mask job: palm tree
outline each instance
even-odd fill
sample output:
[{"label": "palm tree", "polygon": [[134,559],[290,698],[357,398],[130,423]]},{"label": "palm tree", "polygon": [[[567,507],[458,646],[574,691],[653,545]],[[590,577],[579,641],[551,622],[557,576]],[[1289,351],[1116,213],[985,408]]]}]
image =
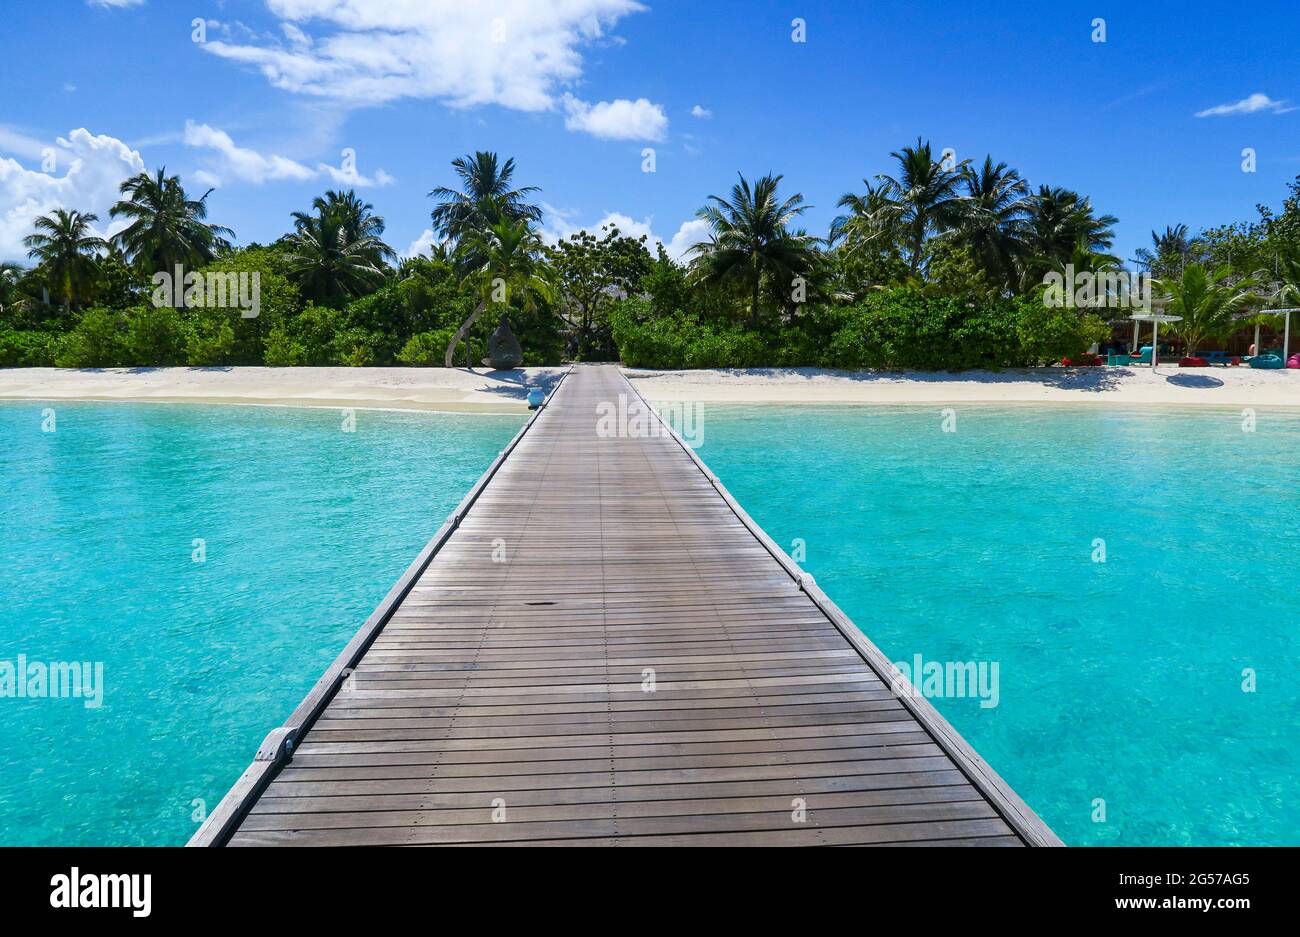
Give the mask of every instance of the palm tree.
[{"label": "palm tree", "polygon": [[542,216],[542,209],[529,203],[526,198],[540,189],[533,186],[514,188],[512,182],[515,169],[514,158],[509,158],[501,165],[496,153],[482,151],[452,160],[453,169],[462,181],[461,191],[439,186],[428,194],[438,202],[431,214],[434,230],[444,238],[457,243],[472,232],[482,232],[499,220],[538,222]]},{"label": "palm tree", "polygon": [[[504,210],[501,217],[485,229],[469,231],[460,246],[466,256],[478,258],[478,265],[466,272],[462,283],[478,296],[476,308],[455,333],[446,350],[445,367],[452,368],[457,347],[466,337],[490,303],[508,304],[512,296],[519,297],[525,309],[533,308],[538,298],[550,302],[553,295],[550,267],[545,263],[543,243],[526,219],[512,219],[504,216]],[[472,366],[467,345],[467,366]]]},{"label": "palm tree", "polygon": [[[375,247],[374,264],[377,268],[382,261],[397,259],[396,252],[381,239],[387,225],[384,219],[375,213],[372,205],[361,200],[353,189],[344,193],[331,190],[313,200],[312,206],[316,220],[330,214],[335,216],[342,227],[345,241],[352,243],[371,238]],[[294,212],[295,229],[300,230],[314,218],[310,213]]]},{"label": "palm tree", "polygon": [[1190,259],[1196,243],[1188,237],[1188,227],[1184,223],[1166,227],[1164,234],[1151,230],[1152,249],[1140,248],[1136,251],[1136,260],[1143,265],[1153,276],[1160,277],[1180,272]]},{"label": "palm tree", "polygon": [[29,257],[36,261],[41,268],[45,280],[62,299],[65,312],[78,303],[89,290],[95,274],[99,255],[108,245],[104,240],[90,233],[91,227],[99,219],[95,214],[70,211],[60,208],[49,215],[38,217],[34,224],[35,232],[24,239],[24,245],[29,248]]},{"label": "palm tree", "polygon": [[1184,223],[1173,226],[1167,226],[1163,235],[1152,230],[1151,234],[1154,251],[1157,257],[1173,255],[1180,256],[1185,256],[1190,252],[1191,243],[1188,237],[1188,227]]},{"label": "palm tree", "polygon": [[1224,266],[1211,272],[1198,262],[1185,266],[1180,277],[1156,280],[1153,284],[1153,291],[1164,297],[1165,312],[1182,317],[1182,321],[1172,324],[1173,329],[1185,342],[1187,355],[1192,356],[1205,339],[1228,336],[1240,326],[1236,316],[1261,298],[1253,291],[1254,280],[1247,278],[1230,285],[1224,282],[1233,272]]},{"label": "palm tree", "polygon": [[877,187],[869,180],[864,179],[865,192],[860,195],[852,192],[844,194],[837,203],[837,207],[847,209],[847,213],[837,216],[832,222],[828,240],[832,245],[842,242],[845,256],[852,259],[858,256],[865,250],[880,254],[894,248],[895,236],[892,207],[883,185]]},{"label": "palm tree", "polygon": [[927,239],[956,227],[965,213],[966,203],[958,188],[969,161],[963,161],[950,168],[941,160],[935,161],[930,143],[918,139],[916,145],[891,154],[898,164],[897,177],[882,174],[876,178],[882,183],[887,202],[886,214],[891,229],[900,232],[909,263],[909,275],[915,277],[922,268]]},{"label": "palm tree", "polygon": [[711,238],[690,248],[696,256],[695,273],[698,282],[717,285],[741,282],[747,286],[751,298],[750,317],[752,325],[758,325],[761,293],[765,279],[777,290],[812,271],[815,264],[815,246],[819,240],[802,231],[790,232],[789,223],[808,209],[800,193],[781,201],[776,191],[783,177],[769,174],[761,178],[752,186],[742,175],[738,184],[733,187],[730,200],[714,195],[708,197],[714,204],[700,208],[696,215],[709,224]]},{"label": "palm tree", "polygon": [[16,263],[6,261],[0,263],[0,314],[4,314],[7,310],[11,311],[22,305],[24,301],[18,291],[18,284],[25,272],[24,268]]},{"label": "palm tree", "polygon": [[1113,227],[1119,220],[1111,215],[1096,216],[1089,199],[1069,190],[1057,187],[1041,186],[1029,203],[1029,213],[1026,223],[1027,258],[1022,278],[1022,287],[1027,287],[1056,264],[1068,262],[1081,241],[1089,252],[1104,252],[1112,246],[1114,235]]},{"label": "palm tree", "polygon": [[1019,173],[1002,162],[994,164],[990,155],[978,170],[966,165],[962,173],[968,201],[958,224],[957,237],[970,251],[975,260],[990,274],[992,279],[1007,289],[1014,289],[1019,279],[1018,272],[1028,250],[1026,242],[1031,199],[1027,183],[1020,177]]},{"label": "palm tree", "polygon": [[378,286],[383,281],[383,272],[377,264],[381,242],[370,234],[350,239],[345,219],[334,212],[316,216],[304,215],[299,219],[296,232],[284,239],[290,249],[286,259],[288,276],[298,284],[304,297],[329,305],[339,305]]},{"label": "palm tree", "polygon": [[206,199],[211,193],[211,188],[199,200],[189,199],[178,176],[167,176],[163,167],[152,176],[143,172],[124,181],[119,192],[126,197],[115,204],[110,211],[111,216],[128,218],[132,223],[113,237],[113,242],[139,267],[148,273],[169,272],[177,265],[199,267],[212,262],[220,252],[229,249],[233,232],[228,228],[208,224]]}]

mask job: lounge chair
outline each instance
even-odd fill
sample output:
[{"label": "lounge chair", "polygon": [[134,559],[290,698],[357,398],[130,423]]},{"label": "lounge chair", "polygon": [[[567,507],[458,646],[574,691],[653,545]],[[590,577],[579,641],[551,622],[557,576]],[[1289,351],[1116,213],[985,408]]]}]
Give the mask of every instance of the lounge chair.
[{"label": "lounge chair", "polygon": [[1266,352],[1245,359],[1253,369],[1281,369],[1285,367],[1285,363],[1280,354],[1270,352]]},{"label": "lounge chair", "polygon": [[1131,358],[1130,363],[1137,365],[1145,364],[1149,366],[1152,362],[1153,346],[1143,346],[1136,357]]},{"label": "lounge chair", "polygon": [[1221,351],[1202,351],[1197,355],[1212,365],[1226,365],[1230,362],[1231,357],[1228,353]]}]

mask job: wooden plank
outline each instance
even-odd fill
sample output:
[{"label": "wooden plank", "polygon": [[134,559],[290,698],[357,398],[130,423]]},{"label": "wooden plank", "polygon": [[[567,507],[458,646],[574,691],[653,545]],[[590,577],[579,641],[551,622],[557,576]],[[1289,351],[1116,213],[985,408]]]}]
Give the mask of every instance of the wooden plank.
[{"label": "wooden plank", "polygon": [[224,821],[201,839],[238,845],[1023,845],[1059,842],[930,706],[894,694],[883,657],[753,522],[690,449],[651,414],[649,435],[601,435],[599,409],[645,405],[625,378],[613,367],[576,367],[472,491],[433,551],[428,548],[350,646],[346,665],[329,672],[286,726],[292,744],[223,800]]}]

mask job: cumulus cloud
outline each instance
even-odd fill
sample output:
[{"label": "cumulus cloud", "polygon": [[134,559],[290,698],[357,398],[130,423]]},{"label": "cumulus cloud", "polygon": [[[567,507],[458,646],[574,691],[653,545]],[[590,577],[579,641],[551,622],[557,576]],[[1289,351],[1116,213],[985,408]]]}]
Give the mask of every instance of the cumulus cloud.
[{"label": "cumulus cloud", "polygon": [[187,121],[183,139],[185,145],[194,148],[209,150],[214,154],[220,168],[214,173],[205,173],[208,179],[230,176],[242,181],[257,184],[277,180],[307,181],[317,176],[312,169],[287,158],[276,155],[264,155],[253,149],[237,146],[229,134],[209,125]]},{"label": "cumulus cloud", "polygon": [[1268,95],[1261,93],[1255,93],[1239,101],[1231,103],[1218,105],[1201,111],[1196,114],[1198,118],[1239,115],[1266,112],[1280,114],[1296,110],[1287,101],[1271,99]]},{"label": "cumulus cloud", "polygon": [[426,228],[417,239],[410,244],[402,256],[408,258],[413,258],[419,256],[431,256],[432,248],[443,241],[430,228]]},{"label": "cumulus cloud", "polygon": [[663,108],[642,97],[634,101],[624,99],[590,104],[567,94],[563,97],[563,105],[567,115],[565,123],[567,129],[588,133],[602,139],[659,141],[663,139],[669,123]]},{"label": "cumulus cloud", "polygon": [[691,108],[691,115],[698,119],[708,119],[713,116],[712,111],[698,104]]},{"label": "cumulus cloud", "polygon": [[114,137],[92,134],[82,127],[48,145],[24,138],[12,131],[0,135],[0,148],[33,159],[40,159],[44,166],[30,170],[12,158],[0,157],[0,259],[27,262],[27,251],[21,240],[31,232],[34,219],[59,207],[98,214],[100,220],[97,233],[107,237],[123,226],[123,221],[110,223],[109,209],[119,198],[119,185],[126,178],[145,170],[144,161],[139,153]]},{"label": "cumulus cloud", "polygon": [[394,184],[397,180],[383,169],[379,169],[371,176],[367,176],[358,172],[355,166],[350,165],[342,168],[322,163],[317,168],[320,173],[327,175],[334,184],[342,187],[355,188],[382,187]]},{"label": "cumulus cloud", "polygon": [[624,213],[610,212],[594,225],[576,225],[571,221],[572,213],[552,213],[549,222],[543,229],[543,237],[549,243],[553,243],[584,230],[599,237],[604,235],[603,228],[616,227],[621,235],[635,238],[646,237],[648,248],[653,254],[661,244],[669,256],[678,262],[687,259],[687,253],[692,246],[708,239],[708,223],[697,218],[682,223],[672,237],[666,241],[654,232],[650,218],[639,221]]},{"label": "cumulus cloud", "polygon": [[208,186],[220,186],[224,178],[258,185],[272,181],[305,181],[327,177],[336,185],[353,188],[361,188],[390,185],[396,180],[383,169],[378,169],[371,177],[359,173],[353,161],[346,161],[341,168],[320,162],[314,169],[288,158],[274,154],[266,155],[254,149],[237,145],[227,132],[204,124],[188,121],[181,141],[188,147],[210,151],[215,165],[196,173],[195,178]]},{"label": "cumulus cloud", "polygon": [[[220,38],[199,46],[213,55],[258,69],[271,84],[283,90],[358,106],[380,104],[406,98],[437,100],[457,109],[491,104],[526,112],[554,111],[565,104],[560,92],[583,77],[583,49],[611,42],[608,33],[623,17],[645,9],[637,0],[566,0],[560,3],[541,3],[536,0],[479,0],[475,3],[347,0],[266,0],[271,13],[279,18],[283,37]],[[566,122],[576,129],[618,139],[659,139],[667,123],[661,108],[646,101],[616,101],[582,106]]]}]

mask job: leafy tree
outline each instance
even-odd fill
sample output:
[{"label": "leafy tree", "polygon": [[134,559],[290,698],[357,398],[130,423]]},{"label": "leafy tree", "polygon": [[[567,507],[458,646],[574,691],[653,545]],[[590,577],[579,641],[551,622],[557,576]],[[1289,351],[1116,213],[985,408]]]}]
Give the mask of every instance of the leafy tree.
[{"label": "leafy tree", "polygon": [[781,201],[776,191],[783,177],[768,174],[752,185],[741,175],[728,200],[712,194],[709,198],[714,204],[700,208],[696,215],[709,224],[710,239],[691,248],[697,258],[694,269],[698,283],[709,284],[743,283],[748,290],[751,325],[757,326],[760,314],[760,300],[765,280],[775,289],[788,290],[796,277],[805,277],[813,271],[816,239],[802,232],[790,232],[789,223],[809,208],[800,193]]},{"label": "leafy tree", "polygon": [[609,306],[618,298],[634,292],[644,277],[651,272],[653,262],[645,246],[646,236],[635,239],[625,236],[614,226],[607,226],[601,239],[584,230],[565,238],[547,252],[547,258],[554,270],[560,292],[563,315],[572,333],[572,353],[577,360],[586,360],[593,356],[611,357],[614,353],[607,317]]},{"label": "leafy tree", "polygon": [[178,265],[196,269],[214,260],[218,254],[230,248],[229,239],[235,235],[227,228],[207,223],[207,200],[210,190],[197,200],[189,198],[177,175],[167,176],[164,167],[151,176],[143,172],[124,181],[119,188],[123,197],[110,210],[111,217],[128,219],[130,224],[113,237],[113,243],[125,253],[131,262],[147,273],[170,272]]},{"label": "leafy tree", "polygon": [[91,226],[99,220],[95,214],[67,210],[59,208],[49,215],[36,218],[35,233],[24,238],[24,245],[29,248],[29,257],[36,261],[41,268],[44,281],[63,302],[65,313],[84,298],[92,286],[100,255],[107,247],[106,241],[91,233]]},{"label": "leafy tree", "polygon": [[636,291],[648,295],[650,302],[650,309],[656,314],[666,314],[685,309],[689,304],[691,293],[691,283],[686,269],[672,260],[660,243],[656,256],[643,276]]}]

